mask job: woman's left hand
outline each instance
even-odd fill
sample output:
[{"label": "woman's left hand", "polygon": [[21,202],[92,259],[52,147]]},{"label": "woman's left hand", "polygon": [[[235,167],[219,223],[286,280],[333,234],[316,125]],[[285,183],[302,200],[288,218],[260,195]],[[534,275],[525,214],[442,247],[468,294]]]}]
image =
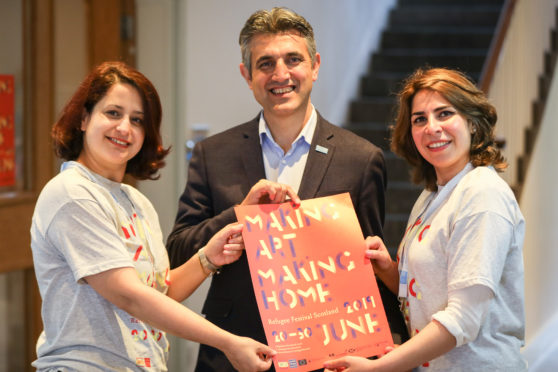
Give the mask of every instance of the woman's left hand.
[{"label": "woman's left hand", "polygon": [[243,225],[239,223],[233,223],[226,226],[216,233],[209,241],[205,247],[204,251],[206,256],[210,262],[217,266],[222,266],[234,262],[239,259],[245,247],[242,235],[242,231]]}]

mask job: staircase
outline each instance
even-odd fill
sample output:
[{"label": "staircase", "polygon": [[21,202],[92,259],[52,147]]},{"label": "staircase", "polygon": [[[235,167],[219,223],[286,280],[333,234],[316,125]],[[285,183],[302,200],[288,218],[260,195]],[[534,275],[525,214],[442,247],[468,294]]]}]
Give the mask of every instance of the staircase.
[{"label": "staircase", "polygon": [[517,161],[518,170],[516,183],[514,186],[514,190],[518,199],[520,198],[522,189],[526,179],[527,169],[535,144],[547,100],[550,87],[555,71],[556,60],[558,59],[558,6],[555,10],[555,23],[554,27],[550,32],[550,43],[549,48],[544,54],[544,66],[543,73],[539,76],[538,83],[538,97],[532,104],[532,119],[525,131],[525,139],[523,152],[519,157]]},{"label": "staircase", "polygon": [[393,257],[405,230],[409,213],[422,188],[410,182],[409,169],[405,162],[389,150],[389,127],[393,122],[395,111],[395,95],[403,79],[412,73],[417,67],[445,67],[459,69],[475,81],[479,78],[503,4],[505,0],[399,0],[391,12],[387,27],[383,33],[380,47],[372,56],[368,74],[362,78],[360,97],[351,103],[349,122],[346,128],[369,140],[384,150],[388,175],[388,184],[386,200],[386,221],[384,227],[384,240]]}]

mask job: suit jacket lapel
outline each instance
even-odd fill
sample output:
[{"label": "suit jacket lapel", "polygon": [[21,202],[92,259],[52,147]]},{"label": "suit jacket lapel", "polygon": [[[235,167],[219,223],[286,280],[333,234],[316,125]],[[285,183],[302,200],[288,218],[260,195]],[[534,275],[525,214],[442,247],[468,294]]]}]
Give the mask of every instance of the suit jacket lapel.
[{"label": "suit jacket lapel", "polygon": [[246,196],[251,187],[261,179],[265,179],[265,172],[258,130],[259,120],[259,114],[256,118],[249,122],[242,134],[239,150],[242,155],[242,159],[246,176],[245,182],[243,184],[243,192]]},{"label": "suit jacket lapel", "polygon": [[326,121],[318,113],[318,118],[316,127],[306,164],[298,194],[301,199],[307,199],[315,197],[329,166],[335,150],[335,146],[332,141],[333,137],[333,133],[328,129]]}]

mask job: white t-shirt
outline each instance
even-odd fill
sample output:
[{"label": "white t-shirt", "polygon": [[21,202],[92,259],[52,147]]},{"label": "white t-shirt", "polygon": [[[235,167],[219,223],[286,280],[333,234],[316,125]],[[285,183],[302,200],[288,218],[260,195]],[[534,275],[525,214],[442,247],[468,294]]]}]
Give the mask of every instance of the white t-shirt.
[{"label": "white t-shirt", "polygon": [[42,299],[42,314],[44,329],[37,343],[37,359],[32,365],[39,370],[55,369],[66,371],[104,371],[108,370],[129,371],[151,370],[166,371],[169,346],[165,333],[133,317],[106,300],[81,279],[85,277],[116,268],[134,267],[141,281],[165,294],[168,288],[169,262],[156,212],[150,202],[138,191],[129,185],[113,182],[92,172],[76,161],[63,164],[63,171],[49,182],[42,191],[36,205],[31,228],[31,243],[36,274]]},{"label": "white t-shirt", "polygon": [[527,371],[526,363],[519,353],[524,341],[524,278],[522,249],[524,234],[524,220],[514,196],[508,185],[500,178],[492,167],[473,167],[469,164],[462,172],[435,193],[424,190],[413,207],[404,241],[412,239],[406,246],[406,257],[402,258],[402,244],[397,255],[402,269],[402,261],[407,260],[408,279],[407,284],[407,298],[402,303],[405,317],[412,337],[435,318],[459,340],[460,324],[453,316],[444,311],[448,304],[448,292],[478,285],[488,287],[494,295],[476,338],[425,364],[418,370],[433,371]]}]

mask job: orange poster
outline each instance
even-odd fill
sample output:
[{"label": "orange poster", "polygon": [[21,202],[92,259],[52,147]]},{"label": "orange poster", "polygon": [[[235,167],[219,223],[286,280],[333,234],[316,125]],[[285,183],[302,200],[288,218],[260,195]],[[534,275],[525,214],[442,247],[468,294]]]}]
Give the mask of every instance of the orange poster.
[{"label": "orange poster", "polygon": [[15,185],[15,157],[14,134],[14,75],[0,75],[0,186],[11,186]]},{"label": "orange poster", "polygon": [[295,209],[291,203],[244,206],[234,207],[238,221],[244,224],[243,235],[254,289],[268,344],[278,352],[274,364],[277,371],[309,371],[322,368],[325,360],[345,355],[374,356],[384,352],[385,347],[393,343],[371,264],[364,256],[364,239],[349,194],[344,194],[302,201],[302,205]]}]

